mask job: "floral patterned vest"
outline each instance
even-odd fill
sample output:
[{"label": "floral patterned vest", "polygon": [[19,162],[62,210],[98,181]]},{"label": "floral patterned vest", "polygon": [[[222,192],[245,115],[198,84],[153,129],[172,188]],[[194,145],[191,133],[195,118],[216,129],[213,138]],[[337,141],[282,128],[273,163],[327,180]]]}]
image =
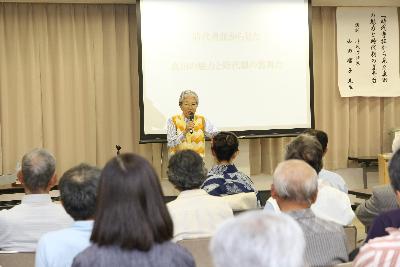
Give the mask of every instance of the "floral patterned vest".
[{"label": "floral patterned vest", "polygon": [[[204,157],[205,153],[205,136],[204,132],[205,124],[205,120],[203,116],[199,115],[194,115],[194,126],[193,133],[188,132],[185,137],[180,144],[174,147],[170,147],[169,154],[172,155],[177,151],[181,150],[188,149],[192,150],[196,152],[201,156]],[[184,116],[182,115],[176,115],[172,117],[172,121],[176,128],[178,135],[182,133],[186,128],[186,124]]]}]

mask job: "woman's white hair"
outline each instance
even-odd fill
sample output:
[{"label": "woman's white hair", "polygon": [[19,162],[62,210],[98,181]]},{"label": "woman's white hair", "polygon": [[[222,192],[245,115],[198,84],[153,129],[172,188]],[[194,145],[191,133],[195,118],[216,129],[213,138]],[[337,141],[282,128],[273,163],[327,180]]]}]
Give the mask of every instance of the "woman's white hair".
[{"label": "woman's white hair", "polygon": [[288,215],[281,213],[280,214],[263,211],[254,211],[245,213],[227,221],[220,226],[211,241],[210,250],[216,267],[239,267],[248,266],[291,267],[304,266],[304,261],[305,240],[302,230],[296,221]]},{"label": "woman's white hair", "polygon": [[197,106],[199,104],[199,100],[198,96],[194,91],[190,90],[186,90],[184,91],[180,94],[179,101],[179,105],[180,107],[182,103],[186,97],[191,96],[195,97],[196,102]]}]

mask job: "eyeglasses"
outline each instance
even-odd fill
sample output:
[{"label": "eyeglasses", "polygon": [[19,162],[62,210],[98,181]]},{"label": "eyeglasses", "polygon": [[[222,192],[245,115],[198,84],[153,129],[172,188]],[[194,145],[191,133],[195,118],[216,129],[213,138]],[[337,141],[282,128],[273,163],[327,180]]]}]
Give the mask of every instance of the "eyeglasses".
[{"label": "eyeglasses", "polygon": [[197,103],[183,103],[182,106],[187,107],[193,107],[197,106]]}]

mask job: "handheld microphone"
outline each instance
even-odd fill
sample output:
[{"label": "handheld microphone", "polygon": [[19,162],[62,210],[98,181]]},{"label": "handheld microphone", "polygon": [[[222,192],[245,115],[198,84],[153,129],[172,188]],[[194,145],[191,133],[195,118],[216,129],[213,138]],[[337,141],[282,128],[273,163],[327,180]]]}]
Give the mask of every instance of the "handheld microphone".
[{"label": "handheld microphone", "polygon": [[[192,121],[194,120],[194,114],[192,111],[189,115],[189,120]],[[190,134],[193,134],[193,129],[190,129]]]}]

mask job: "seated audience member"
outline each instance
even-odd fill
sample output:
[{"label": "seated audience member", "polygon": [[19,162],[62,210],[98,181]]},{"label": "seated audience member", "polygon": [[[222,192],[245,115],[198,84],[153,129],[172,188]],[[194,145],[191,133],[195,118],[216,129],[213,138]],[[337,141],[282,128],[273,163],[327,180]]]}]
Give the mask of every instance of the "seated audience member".
[{"label": "seated audience member", "polygon": [[222,198],[210,195],[205,191],[199,188],[205,179],[206,171],[202,158],[195,152],[191,150],[182,150],[173,155],[170,159],[167,173],[169,181],[179,190],[181,191],[176,200],[172,201],[167,204],[170,213],[174,224],[174,240],[177,241],[184,239],[189,239],[201,237],[209,237],[214,233],[217,226],[226,219],[233,217],[233,213],[231,208]]},{"label": "seated audience member", "polygon": [[359,205],[356,210],[355,213],[358,219],[365,225],[366,229],[369,229],[373,221],[380,213],[399,208],[399,204],[398,204],[396,199],[396,195],[391,185],[390,184],[386,185],[382,185],[374,187],[373,188],[371,197]]},{"label": "seated audience member", "polygon": [[[338,174],[334,172],[322,168],[318,174],[318,178],[321,180],[328,182],[331,186],[338,189],[347,194],[348,193],[348,189],[346,184],[343,178]],[[313,136],[318,140],[322,147],[323,151],[323,157],[325,156],[328,150],[327,148],[328,142],[328,135],[323,131],[314,129],[310,129],[306,131],[303,133]]]},{"label": "seated audience member", "polygon": [[[317,217],[327,220],[335,222],[342,225],[347,225],[351,223],[355,215],[352,209],[350,200],[347,194],[333,187],[326,185],[325,181],[318,179],[318,188],[319,192],[316,201],[311,207],[312,210]],[[318,174],[323,166],[322,158],[323,152],[322,147],[316,138],[312,136],[303,134],[295,138],[292,142],[287,145],[285,156],[285,160],[296,159],[304,161],[310,165]],[[274,199],[270,198],[267,202],[265,209],[271,209],[279,211],[279,207]]]},{"label": "seated audience member", "polygon": [[76,256],[71,266],[76,267],[110,266],[129,267],[175,266],[180,267],[195,267],[194,260],[190,253],[182,247],[170,241],[173,235],[173,223],[164,202],[159,179],[155,171],[148,161],[136,154],[122,154],[111,159],[105,166],[101,174],[98,191],[95,219],[91,239],[92,245]]},{"label": "seated audience member", "polygon": [[68,227],[72,224],[72,218],[68,215],[60,204],[53,203],[50,196],[49,191],[57,182],[57,178],[55,172],[56,161],[53,155],[43,149],[34,149],[23,156],[20,170],[17,175],[24,188],[25,193],[20,204],[8,210],[4,210],[0,211],[0,248],[3,250],[12,251],[31,252],[35,251],[39,239],[44,233]]},{"label": "seated audience member", "polygon": [[92,231],[96,205],[97,186],[99,181],[100,173],[100,169],[86,164],[81,164],[72,168],[64,173],[59,182],[59,186],[61,201],[63,206],[67,212],[76,222],[71,227],[64,229],[44,234],[39,241],[36,252],[36,267],[58,267],[71,266],[74,257],[90,245],[90,236]]},{"label": "seated audience member", "polygon": [[[366,229],[369,229],[373,221],[380,213],[399,208],[395,193],[392,186],[388,184],[389,185],[382,185],[374,187],[370,198],[359,205],[356,210],[356,215],[361,222],[365,225]],[[400,134],[394,138],[392,145],[392,150],[394,154],[399,148],[400,146]]]},{"label": "seated audience member", "polygon": [[316,200],[318,192],[318,179],[317,174],[313,168],[302,160],[288,160],[279,164],[276,169],[273,176],[273,183],[271,187],[271,195],[276,201],[281,211],[288,214],[298,222],[304,233],[306,242],[305,257],[306,262],[312,266],[331,266],[348,260],[346,245],[346,237],[342,226],[333,222],[328,221],[315,216],[314,212],[310,209],[311,205]]},{"label": "seated audience member", "polygon": [[254,192],[258,194],[253,183],[249,176],[239,171],[233,163],[233,161],[237,156],[239,152],[239,143],[235,134],[231,132],[220,132],[213,137],[211,147],[212,153],[217,164],[208,172],[207,178],[201,187],[203,189],[211,195],[218,196],[223,196],[241,193]]},{"label": "seated audience member", "polygon": [[278,214],[259,211],[252,211],[240,215],[222,224],[218,229],[211,241],[210,248],[215,267],[241,267],[245,266],[294,267],[304,266],[304,256],[305,242],[302,230],[296,222],[291,217],[284,214]]},{"label": "seated audience member", "polygon": [[[367,235],[366,242],[371,239],[383,236],[388,235],[387,228],[400,228],[400,209],[397,208],[393,210],[384,212],[379,214],[374,220],[369,230]],[[389,163],[389,173],[392,189],[396,197],[398,202],[400,201],[400,150],[398,150],[393,156]]]},{"label": "seated audience member", "polygon": [[368,243],[361,247],[359,252],[357,256],[354,260],[352,266],[358,267],[377,266],[377,267],[384,266],[399,266],[400,234],[400,230],[392,228],[388,230],[389,235],[372,239]]},{"label": "seated audience member", "polygon": [[[400,250],[400,209],[396,209],[391,211],[383,213],[376,218],[368,234],[369,238],[371,238],[365,245],[361,247],[359,253],[355,259],[353,265],[358,267],[367,266],[399,266],[400,256],[399,252]],[[389,164],[389,173],[391,184],[394,190],[397,200],[400,200],[400,150],[397,150],[393,156]]]}]

